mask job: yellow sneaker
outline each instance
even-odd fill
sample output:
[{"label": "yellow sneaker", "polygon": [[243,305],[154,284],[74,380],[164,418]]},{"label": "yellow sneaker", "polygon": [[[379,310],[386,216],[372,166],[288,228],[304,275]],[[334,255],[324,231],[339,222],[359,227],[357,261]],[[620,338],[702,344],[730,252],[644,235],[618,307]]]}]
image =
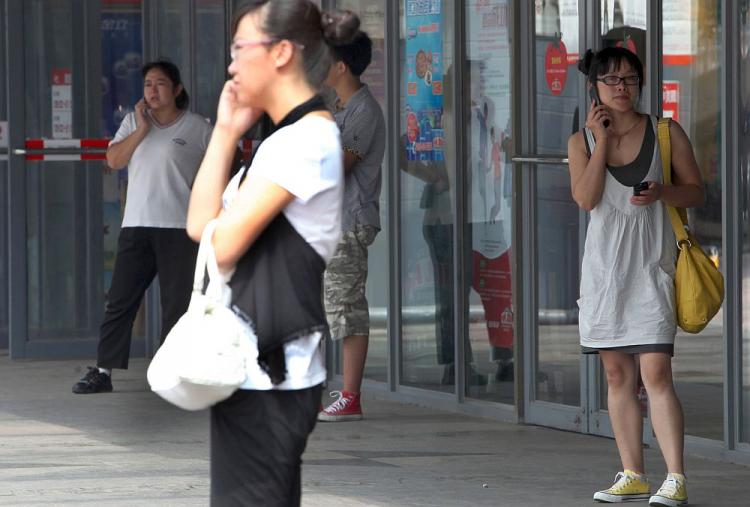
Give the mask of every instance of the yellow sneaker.
[{"label": "yellow sneaker", "polygon": [[667,477],[655,495],[651,496],[649,500],[649,505],[653,507],[676,507],[688,505],[686,487],[686,479],[684,475],[675,473],[669,473]]},{"label": "yellow sneaker", "polygon": [[593,497],[596,502],[615,503],[644,500],[648,499],[650,495],[650,485],[645,475],[638,474],[631,470],[625,470],[624,472],[620,472],[616,475],[614,484],[608,489],[596,492]]}]

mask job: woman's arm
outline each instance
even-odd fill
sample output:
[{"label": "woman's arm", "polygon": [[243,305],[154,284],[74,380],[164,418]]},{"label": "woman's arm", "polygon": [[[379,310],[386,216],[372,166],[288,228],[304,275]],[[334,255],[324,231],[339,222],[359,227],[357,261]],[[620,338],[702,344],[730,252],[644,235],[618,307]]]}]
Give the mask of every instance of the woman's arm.
[{"label": "woman's arm", "polygon": [[190,197],[187,219],[187,234],[195,241],[199,241],[206,224],[220,214],[222,207],[222,194],[227,185],[239,138],[258,120],[262,112],[239,104],[233,82],[229,80],[225,84],[220,97],[217,112],[217,120],[206,152],[195,179]]},{"label": "woman's arm", "polygon": [[672,185],[665,185],[651,181],[648,190],[641,192],[641,196],[631,196],[631,203],[638,205],[647,205],[659,199],[670,206],[686,208],[691,207],[700,207],[705,205],[705,195],[701,176],[690,140],[680,125],[674,121],[670,121],[671,157],[671,164],[673,172]]},{"label": "woman's arm", "polygon": [[190,197],[187,219],[187,234],[195,241],[200,241],[203,230],[208,222],[218,216],[222,208],[222,194],[227,185],[235,153],[236,141],[225,129],[217,126],[213,130],[210,142],[195,179]]},{"label": "woman's arm", "polygon": [[604,106],[598,106],[593,103],[587,116],[586,127],[592,131],[596,142],[590,157],[587,155],[583,131],[578,132],[569,138],[568,147],[568,154],[572,196],[575,202],[583,209],[587,211],[593,210],[599,204],[603,192],[606,173],[606,152],[608,140],[608,129],[604,127],[604,122],[609,119],[609,114]]},{"label": "woman's arm", "polygon": [[603,191],[606,172],[606,139],[604,143],[598,140],[590,157],[587,155],[583,133],[579,132],[570,137],[568,144],[568,152],[572,197],[579,207],[587,211],[593,210],[600,202]]},{"label": "woman's arm", "polygon": [[114,170],[120,170],[127,166],[134,152],[150,130],[151,125],[150,120],[146,111],[147,107],[143,98],[135,106],[135,110],[133,115],[136,125],[135,130],[127,137],[121,141],[110,144],[106,153],[107,165]]},{"label": "woman's arm", "polygon": [[261,176],[250,174],[241,185],[237,195],[228,209],[218,218],[213,239],[213,244],[216,256],[217,263],[221,271],[226,271],[232,268],[274,218],[294,199],[294,195],[282,187]]}]

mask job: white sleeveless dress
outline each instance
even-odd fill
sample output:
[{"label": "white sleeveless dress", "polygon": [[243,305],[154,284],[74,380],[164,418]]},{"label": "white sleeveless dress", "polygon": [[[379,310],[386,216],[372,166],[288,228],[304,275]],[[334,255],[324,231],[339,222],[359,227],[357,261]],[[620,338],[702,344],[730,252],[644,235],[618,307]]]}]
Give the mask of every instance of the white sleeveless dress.
[{"label": "white sleeveless dress", "polygon": [[[590,214],[581,274],[579,309],[580,346],[593,349],[674,343],[676,326],[674,275],[677,250],[675,238],[665,207],[660,200],[648,206],[634,206],[629,201],[634,189],[621,183],[606,169],[606,176],[602,198]],[[656,140],[649,170],[644,180],[662,182],[663,178],[659,144]],[[583,132],[593,150],[594,141],[589,130]],[[653,132],[657,133],[657,118],[651,117]]]}]

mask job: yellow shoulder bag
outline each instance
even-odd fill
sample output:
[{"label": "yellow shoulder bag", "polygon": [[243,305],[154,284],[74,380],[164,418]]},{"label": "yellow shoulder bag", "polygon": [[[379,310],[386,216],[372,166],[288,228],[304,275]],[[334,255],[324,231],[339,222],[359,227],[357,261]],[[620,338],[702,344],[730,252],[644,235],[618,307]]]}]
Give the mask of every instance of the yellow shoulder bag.
[{"label": "yellow shoulder bag", "polygon": [[[724,281],[723,276],[701,248],[698,242],[690,232],[685,209],[665,205],[676,237],[677,245],[679,249],[675,277],[675,296],[678,327],[689,333],[699,333],[717,313],[722,304],[724,296]],[[658,138],[660,147],[664,179],[664,185],[671,185],[671,144],[668,118],[659,118],[658,123]]]}]

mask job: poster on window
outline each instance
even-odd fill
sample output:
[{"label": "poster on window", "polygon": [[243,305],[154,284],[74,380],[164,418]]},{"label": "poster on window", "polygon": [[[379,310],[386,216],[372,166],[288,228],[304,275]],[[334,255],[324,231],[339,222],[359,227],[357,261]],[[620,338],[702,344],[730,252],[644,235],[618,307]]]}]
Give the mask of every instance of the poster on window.
[{"label": "poster on window", "polygon": [[406,96],[405,118],[407,138],[406,147],[407,160],[437,161],[444,160],[443,147],[444,138],[442,121],[443,111],[443,48],[441,0],[407,0],[406,5]]}]

